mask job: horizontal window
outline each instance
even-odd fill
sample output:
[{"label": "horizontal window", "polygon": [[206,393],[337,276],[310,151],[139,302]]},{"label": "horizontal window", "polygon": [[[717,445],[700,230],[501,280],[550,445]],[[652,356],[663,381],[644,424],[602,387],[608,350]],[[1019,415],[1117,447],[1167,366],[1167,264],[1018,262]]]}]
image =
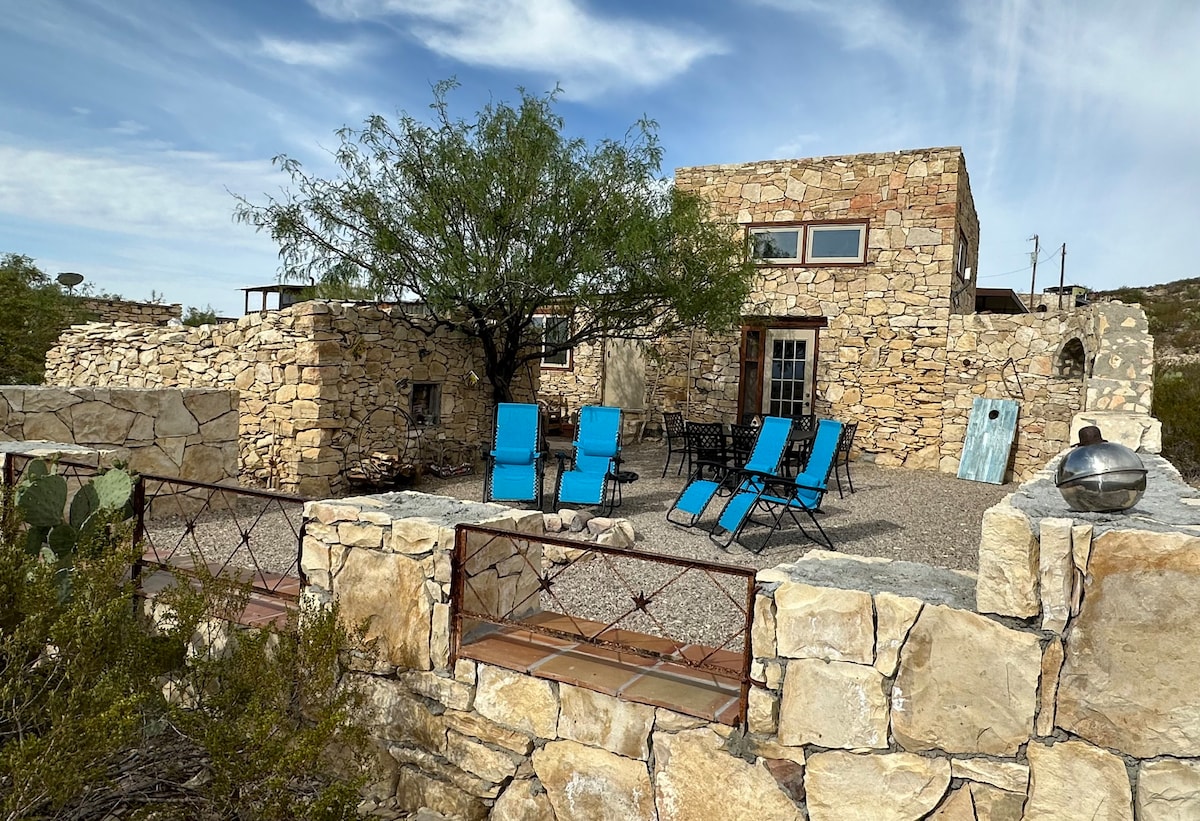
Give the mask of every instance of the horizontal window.
[{"label": "horizontal window", "polygon": [[776,227],[761,226],[748,228],[752,258],[765,263],[818,264],[861,264],[865,262],[867,223],[816,223],[804,225]]}]

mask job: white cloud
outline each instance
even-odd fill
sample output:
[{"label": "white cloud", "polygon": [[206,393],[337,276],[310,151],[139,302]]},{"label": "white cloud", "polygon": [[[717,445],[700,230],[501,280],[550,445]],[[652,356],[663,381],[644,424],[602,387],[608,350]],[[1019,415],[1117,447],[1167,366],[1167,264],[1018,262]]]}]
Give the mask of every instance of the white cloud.
[{"label": "white cloud", "polygon": [[695,61],[726,51],[722,42],[687,26],[666,27],[630,19],[598,16],[574,0],[545,0],[535,3],[512,0],[478,3],[467,0],[310,0],[325,16],[340,20],[405,18],[411,34],[430,50],[470,65],[516,70],[531,70],[545,73],[562,82],[568,94],[579,98],[622,86],[654,87],[684,73]]},{"label": "white cloud", "polygon": [[250,192],[278,186],[279,180],[265,163],[239,163],[224,161],[208,154],[166,151],[136,159],[109,152],[73,153],[0,144],[0,212],[21,218],[131,235],[219,239],[223,244],[250,240],[251,230],[233,227],[231,220],[235,202],[225,188]]},{"label": "white cloud", "polygon": [[135,120],[126,119],[120,121],[117,125],[106,129],[111,133],[124,136],[135,136],[148,130],[147,126]]},{"label": "white cloud", "polygon": [[363,56],[366,50],[365,44],[358,42],[306,42],[268,37],[261,37],[259,47],[260,53],[269,58],[293,66],[305,66],[328,70],[340,69],[357,63]]}]

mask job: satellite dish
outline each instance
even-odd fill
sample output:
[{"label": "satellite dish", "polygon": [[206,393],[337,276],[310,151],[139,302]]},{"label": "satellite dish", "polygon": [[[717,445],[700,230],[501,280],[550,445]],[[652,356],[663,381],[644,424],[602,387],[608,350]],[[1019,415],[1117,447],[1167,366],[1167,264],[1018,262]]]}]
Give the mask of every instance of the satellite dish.
[{"label": "satellite dish", "polygon": [[73,291],[73,288],[84,281],[84,278],[81,274],[73,272],[63,272],[58,274],[56,278],[58,282]]}]

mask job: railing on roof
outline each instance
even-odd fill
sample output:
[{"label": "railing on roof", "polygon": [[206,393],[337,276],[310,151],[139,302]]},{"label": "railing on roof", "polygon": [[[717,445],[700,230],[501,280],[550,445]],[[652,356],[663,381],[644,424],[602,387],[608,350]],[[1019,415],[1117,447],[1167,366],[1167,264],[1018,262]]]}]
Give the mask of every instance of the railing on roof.
[{"label": "railing on roof", "polygon": [[751,634],[756,570],[540,535],[536,536],[474,525],[458,525],[452,563],[451,610],[451,662],[464,657],[540,677],[567,682],[630,700],[733,725],[745,723],[751,675]]}]

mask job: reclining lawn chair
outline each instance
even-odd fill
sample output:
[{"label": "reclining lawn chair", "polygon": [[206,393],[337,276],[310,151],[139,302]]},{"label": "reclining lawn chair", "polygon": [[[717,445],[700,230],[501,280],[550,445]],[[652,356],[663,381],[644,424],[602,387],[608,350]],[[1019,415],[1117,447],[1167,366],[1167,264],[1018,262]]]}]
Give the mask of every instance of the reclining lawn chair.
[{"label": "reclining lawn chair", "polygon": [[[697,523],[707,505],[722,487],[736,481],[738,490],[756,488],[761,484],[760,477],[777,475],[789,441],[792,420],[778,417],[765,417],[749,457],[741,468],[705,461],[698,462],[686,485],[667,514],[667,519],[674,524],[690,527]],[[672,518],[677,510],[685,518]]]},{"label": "reclining lawn chair", "polygon": [[485,454],[486,466],[483,497],[485,502],[535,502],[539,510],[542,504],[544,468],[544,454],[540,449],[541,438],[539,406],[535,404],[499,403],[496,409],[496,420],[492,450]]},{"label": "reclining lawn chair", "polygon": [[[832,472],[842,426],[840,422],[823,418],[819,423],[805,471],[791,480],[780,476],[761,477],[760,481],[738,488],[727,502],[709,536],[723,550],[739,538],[748,523],[764,524],[769,530],[761,546],[752,551],[758,554],[763,550],[786,516],[790,517],[805,536],[833,550],[833,544],[816,518]],[[812,539],[797,513],[805,515],[819,532],[821,539]],[[751,516],[760,509],[770,517],[769,521],[756,521]]]},{"label": "reclining lawn chair", "polygon": [[615,407],[585,406],[580,409],[571,470],[566,469],[566,454],[559,451],[555,499],[556,511],[562,503],[578,505],[597,505],[610,511],[616,506],[618,490],[617,475],[620,458],[620,442],[621,410]]}]

